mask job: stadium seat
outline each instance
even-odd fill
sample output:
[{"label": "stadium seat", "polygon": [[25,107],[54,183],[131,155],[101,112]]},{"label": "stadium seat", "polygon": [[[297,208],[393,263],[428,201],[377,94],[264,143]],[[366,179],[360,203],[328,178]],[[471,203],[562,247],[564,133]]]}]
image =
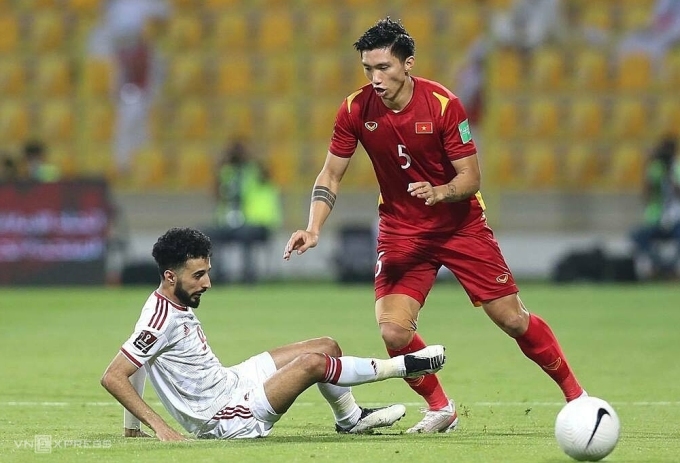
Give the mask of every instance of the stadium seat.
[{"label": "stadium seat", "polygon": [[185,52],[183,53],[175,53],[171,58],[167,80],[168,88],[170,96],[177,98],[184,98],[202,95],[205,93],[208,73],[205,68],[204,59],[200,53],[192,52]]},{"label": "stadium seat", "polygon": [[59,168],[60,178],[65,179],[72,178],[78,174],[78,165],[76,155],[74,151],[74,145],[71,143],[50,143],[47,152],[47,161]]},{"label": "stadium seat", "polygon": [[110,97],[113,91],[114,67],[113,63],[108,59],[101,57],[85,57],[81,64],[80,83],[79,88],[83,96],[87,98],[106,98]]},{"label": "stadium seat", "polygon": [[[222,100],[218,100],[214,110],[216,115],[215,124],[215,131],[219,136],[220,140],[228,138],[236,138],[241,137],[251,138],[261,131],[261,126],[252,102],[248,99],[239,99],[229,98]],[[255,121],[258,121],[257,125]]]},{"label": "stadium seat", "polygon": [[222,58],[217,67],[216,90],[217,96],[241,96],[251,94],[255,92],[255,72],[253,68],[253,62],[248,54],[242,54],[236,53]]},{"label": "stadium seat", "polygon": [[10,12],[3,12],[0,15],[0,29],[2,32],[0,35],[0,53],[5,54],[11,53],[17,51],[19,42],[19,29],[20,29],[18,20],[16,16]]},{"label": "stadium seat", "polygon": [[205,143],[191,143],[180,146],[178,150],[176,159],[177,163],[175,171],[177,175],[176,182],[176,186],[181,189],[207,191],[212,189],[215,163]]},{"label": "stadium seat", "polygon": [[294,32],[297,27],[295,20],[290,8],[282,7],[276,8],[269,8],[261,10],[258,15],[259,20],[258,23],[256,44],[259,50],[265,52],[278,52],[286,50],[290,50],[294,43],[295,36]]},{"label": "stadium seat", "polygon": [[100,14],[103,9],[103,7],[105,0],[67,0],[66,6],[69,10],[73,12],[79,17],[94,17]]},{"label": "stadium seat", "polygon": [[70,61],[66,58],[62,56],[51,56],[35,61],[35,78],[33,84],[33,90],[38,98],[65,97],[71,93],[72,87],[71,77],[72,79],[71,65]]},{"label": "stadium seat", "polygon": [[[301,148],[297,140],[288,140],[281,142],[275,139],[268,139],[265,149],[265,154],[266,164],[269,168],[271,174],[272,180],[275,184],[285,188],[294,185],[302,185],[300,178]],[[321,156],[325,158],[325,150]]]},{"label": "stadium seat", "polygon": [[65,20],[63,15],[59,13],[51,11],[45,11],[38,14],[34,14],[30,23],[28,41],[32,52],[37,53],[46,53],[60,51],[65,49],[67,36]]},{"label": "stadium seat", "polygon": [[74,107],[70,99],[60,99],[56,100],[49,100],[39,105],[37,113],[37,125],[39,132],[41,138],[51,142],[62,143],[72,142],[75,138],[74,119]]},{"label": "stadium seat", "polygon": [[163,154],[160,148],[156,146],[148,145],[140,150],[132,159],[131,180],[132,186],[142,190],[150,188],[155,188],[167,186],[168,166],[169,161]]},{"label": "stadium seat", "polygon": [[257,73],[255,80],[258,92],[268,95],[271,94],[288,94],[293,93],[299,89],[299,86],[306,85],[306,82],[297,80],[300,73],[300,66],[297,61],[300,57],[292,55],[276,53],[268,56],[260,63],[261,67]]},{"label": "stadium seat", "polygon": [[311,95],[329,95],[338,94],[339,98],[343,98],[344,93],[349,92],[350,88],[347,85],[345,74],[346,68],[344,64],[338,57],[331,53],[318,56],[308,62],[309,68],[306,74],[309,82]]},{"label": "stadium seat", "polygon": [[557,135],[561,126],[560,124],[562,120],[560,102],[555,98],[548,96],[546,97],[534,97],[529,104],[529,111],[527,132],[533,137],[553,137]]},{"label": "stadium seat", "polygon": [[203,42],[203,37],[205,26],[200,16],[193,11],[194,14],[186,11],[178,15],[173,15],[169,22],[167,32],[167,44],[173,52],[192,50],[199,50]]},{"label": "stadium seat", "polygon": [[[305,11],[304,22],[304,35],[309,43],[314,44],[315,49],[320,50],[336,49],[344,45],[342,38],[343,24],[343,17],[337,13],[337,8],[320,5]],[[321,55],[316,58],[324,57],[326,55]]]},{"label": "stadium seat", "polygon": [[508,49],[496,49],[489,54],[487,65],[488,87],[491,91],[500,91],[502,92],[519,90],[520,86],[524,79],[524,73],[522,61],[518,53]]},{"label": "stadium seat", "polygon": [[310,131],[309,138],[314,142],[324,142],[328,144],[330,140],[336,115],[342,103],[342,98],[338,99],[332,98],[326,98],[322,99],[311,99],[308,103],[310,124],[307,125]]},{"label": "stadium seat", "polygon": [[513,144],[509,143],[491,142],[482,155],[481,160],[485,179],[488,179],[489,184],[499,188],[513,188],[517,186],[517,180],[518,164],[520,160],[516,148]]},{"label": "stadium seat", "polygon": [[633,191],[641,187],[642,183],[646,150],[638,144],[632,143],[624,143],[618,145],[611,154],[605,165],[604,184],[610,189],[628,192]]},{"label": "stadium seat", "polygon": [[251,22],[250,17],[242,11],[238,15],[231,11],[227,11],[220,14],[214,26],[211,42],[216,52],[223,56],[233,53],[241,52],[252,47],[253,28]]},{"label": "stadium seat", "polygon": [[613,103],[612,110],[612,114],[610,118],[610,135],[613,140],[639,139],[650,134],[652,129],[650,121],[648,117],[648,109],[645,101],[641,98],[630,97],[616,99]]},{"label": "stadium seat", "polygon": [[495,102],[490,102],[487,108],[487,115],[484,119],[485,126],[489,126],[485,133],[490,133],[501,139],[510,139],[518,137],[521,133],[521,125],[524,119],[522,108],[517,102],[510,99],[506,99]]},{"label": "stadium seat", "polygon": [[667,52],[667,53],[664,57],[660,73],[659,74],[659,88],[664,91],[675,92],[680,88],[680,48],[676,48]]},{"label": "stadium seat", "polygon": [[532,89],[553,91],[562,89],[565,79],[564,80],[565,72],[564,51],[553,47],[543,47],[534,51],[531,56],[529,75]]},{"label": "stadium seat", "polygon": [[[352,50],[352,45],[364,32],[375,24],[380,19],[385,18],[388,14],[393,18],[399,18],[397,7],[386,4],[382,6],[377,2],[364,2],[360,8],[348,6],[346,13],[348,24],[347,39],[341,41],[341,47],[344,53]],[[404,24],[408,28],[408,24]]]},{"label": "stadium seat", "polygon": [[521,180],[520,185],[530,190],[537,189],[554,188],[558,186],[557,182],[558,176],[557,150],[556,146],[550,143],[540,142],[533,142],[523,146],[522,151],[523,164],[519,174]]},{"label": "stadium seat", "polygon": [[29,110],[27,105],[24,101],[10,100],[4,100],[0,106],[0,138],[4,143],[11,142],[18,142],[23,143],[29,135],[29,128],[31,121]]},{"label": "stadium seat", "polygon": [[625,32],[642,29],[643,27],[648,26],[650,20],[652,16],[652,12],[653,6],[647,4],[643,1],[631,2],[625,5],[620,5],[619,9],[620,13],[620,20],[619,27],[621,31]]},{"label": "stadium seat", "polygon": [[429,50],[433,45],[434,39],[437,34],[437,21],[436,12],[430,8],[415,8],[409,1],[406,7],[402,9],[402,13],[401,17],[404,18],[404,26],[415,41],[417,47],[421,50]]},{"label": "stadium seat", "polygon": [[670,133],[680,137],[680,96],[676,91],[675,93],[661,94],[660,99],[655,106],[652,118],[652,128],[656,136],[659,137],[665,134]]},{"label": "stadium seat", "polygon": [[453,46],[461,50],[467,50],[474,40],[485,32],[485,28],[484,9],[477,4],[472,5],[464,5],[454,8],[445,8],[446,14],[442,19],[444,20],[444,27],[440,34],[448,39]]},{"label": "stadium seat", "polygon": [[604,104],[599,98],[584,96],[574,98],[569,100],[569,107],[567,111],[567,131],[571,138],[577,141],[590,140],[599,138],[603,135],[604,113]]},{"label": "stadium seat", "polygon": [[269,100],[264,108],[264,115],[261,128],[263,137],[267,140],[272,141],[289,141],[299,137],[299,129],[302,123],[300,114],[295,99],[278,98]]},{"label": "stadium seat", "polygon": [[27,76],[26,69],[22,58],[18,57],[12,57],[0,60],[0,95],[4,98],[19,97],[23,96],[26,88],[26,84]]},{"label": "stadium seat", "polygon": [[610,80],[609,63],[609,59],[606,51],[590,47],[575,50],[571,87],[575,90],[584,91],[599,91],[607,89],[611,86]]},{"label": "stadium seat", "polygon": [[580,11],[578,23],[584,28],[589,29],[589,28],[601,31],[607,33],[612,33],[615,27],[614,18],[617,16],[613,8],[613,2],[603,1],[585,1],[580,3]]},{"label": "stadium seat", "polygon": [[574,144],[570,144],[563,158],[564,163],[560,170],[560,183],[570,190],[581,191],[585,188],[590,188],[596,185],[601,176],[601,156],[597,149],[597,145],[592,143],[578,143]]},{"label": "stadium seat", "polygon": [[96,143],[108,143],[112,139],[115,122],[114,108],[112,103],[107,99],[100,99],[96,100],[85,100],[78,110],[79,118],[78,116],[79,124],[78,131],[81,136],[89,142]]},{"label": "stadium seat", "polygon": [[200,141],[205,139],[210,132],[210,124],[211,120],[206,102],[199,99],[194,98],[182,101],[176,109],[175,115],[173,118],[173,128],[171,138],[178,140]]},{"label": "stadium seat", "polygon": [[652,71],[652,65],[650,57],[645,53],[637,52],[639,53],[629,53],[620,57],[620,60],[615,67],[616,77],[616,83],[618,91],[634,91],[649,90],[653,82]]}]

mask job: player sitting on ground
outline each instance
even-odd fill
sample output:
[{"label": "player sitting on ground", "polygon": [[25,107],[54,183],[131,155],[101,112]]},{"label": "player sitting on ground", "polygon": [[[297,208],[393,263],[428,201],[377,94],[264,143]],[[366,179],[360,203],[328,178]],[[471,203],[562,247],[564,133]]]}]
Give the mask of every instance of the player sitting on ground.
[{"label": "player sitting on ground", "polygon": [[184,436],[168,425],[142,398],[146,373],[164,406],[185,430],[199,438],[254,438],[268,435],[274,425],[303,391],[316,383],[335,415],[336,431],[342,433],[362,433],[380,427],[390,426],[405,415],[405,407],[399,404],[373,409],[358,407],[349,386],[392,378],[416,377],[436,372],[444,365],[444,346],[430,346],[417,352],[384,360],[343,356],[340,347],[333,339],[326,337],[302,341],[262,353],[232,367],[224,367],[213,353],[193,309],[198,308],[202,296],[211,286],[209,274],[210,268],[211,243],[208,237],[198,230],[183,228],[173,228],[160,237],[153,247],[153,253],[161,278],[160,286],[147,299],[133,334],[123,345],[104,373],[100,383],[125,407],[124,436],[139,437],[148,435],[140,429],[140,422],[150,427],[162,441],[185,440]]}]

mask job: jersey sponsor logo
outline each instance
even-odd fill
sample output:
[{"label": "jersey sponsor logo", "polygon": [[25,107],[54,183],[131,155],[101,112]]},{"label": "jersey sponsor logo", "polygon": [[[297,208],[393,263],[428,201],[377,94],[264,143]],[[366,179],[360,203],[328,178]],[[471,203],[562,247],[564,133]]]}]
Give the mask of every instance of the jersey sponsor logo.
[{"label": "jersey sponsor logo", "polygon": [[416,122],[415,125],[415,133],[418,134],[432,134],[433,132],[433,122],[429,121],[431,122]]},{"label": "jersey sponsor logo", "polygon": [[496,276],[496,281],[502,284],[508,283],[507,282],[509,278],[509,274],[505,273],[503,274],[502,274],[497,277]]},{"label": "jersey sponsor logo", "polygon": [[150,332],[144,329],[133,342],[133,345],[142,353],[146,354],[157,341],[158,339],[155,335]]},{"label": "jersey sponsor logo", "polygon": [[458,127],[461,137],[462,143],[465,144],[471,141],[472,137],[470,129],[468,120],[466,119],[459,124]]},{"label": "jersey sponsor logo", "polygon": [[364,124],[367,129],[372,132],[373,131],[377,129],[378,125],[378,123],[373,121],[368,121]]}]

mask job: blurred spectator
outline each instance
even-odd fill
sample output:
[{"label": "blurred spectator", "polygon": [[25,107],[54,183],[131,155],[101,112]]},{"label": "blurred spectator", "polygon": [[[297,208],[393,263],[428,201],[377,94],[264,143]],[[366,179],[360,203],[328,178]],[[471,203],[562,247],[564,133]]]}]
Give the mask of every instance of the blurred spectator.
[{"label": "blurred spectator", "polygon": [[156,41],[170,12],[169,7],[164,0],[108,0],[101,24],[94,30],[89,43],[90,55],[108,57],[115,62],[117,71],[115,95],[117,110],[114,147],[116,167],[120,175],[128,172],[131,160],[136,153],[149,139],[149,114],[153,100],[163,83],[163,61]]},{"label": "blurred spectator", "polygon": [[[677,276],[676,268],[680,255],[680,162],[677,155],[677,138],[673,136],[667,136],[662,139],[649,158],[646,166],[643,192],[645,203],[643,224],[632,232],[631,236],[635,247],[636,260],[644,276],[649,277],[665,278]],[[659,247],[665,243],[672,243],[672,256],[663,255]]]},{"label": "blurred spectator", "polygon": [[563,43],[567,36],[567,19],[560,0],[515,0],[509,8],[493,10],[489,17],[489,33],[476,40],[471,46],[460,66],[454,72],[454,92],[467,109],[472,133],[479,148],[481,140],[480,133],[476,129],[482,122],[484,103],[484,91],[487,55],[496,47],[507,48],[520,52],[527,59],[533,50],[548,43]]},{"label": "blurred spectator", "polygon": [[4,152],[0,152],[0,182],[8,182],[13,181],[18,179],[19,175],[19,171],[17,163],[15,159],[11,154]]},{"label": "blurred spectator", "polygon": [[23,173],[24,177],[30,180],[41,182],[51,182],[58,181],[61,175],[58,167],[47,162],[47,151],[45,145],[40,141],[34,140],[26,143],[23,150],[24,157]]},{"label": "blurred spectator", "polygon": [[635,30],[623,38],[620,44],[619,51],[619,55],[641,52],[649,55],[652,59],[657,67],[661,64],[662,60],[668,49],[680,43],[680,0],[657,0],[653,9],[648,26],[640,30]]},{"label": "blurred spectator", "polygon": [[279,226],[281,221],[280,195],[278,189],[270,181],[266,169],[253,158],[244,140],[236,140],[226,148],[217,168],[214,191],[216,202],[216,226],[204,230],[212,240],[215,250],[213,260],[213,265],[216,281],[232,280],[226,273],[226,264],[220,261],[224,250],[222,245],[237,244],[241,250],[242,271],[239,280],[246,283],[255,283],[258,278],[253,252],[254,246],[259,243],[267,243],[270,239],[273,230]]}]

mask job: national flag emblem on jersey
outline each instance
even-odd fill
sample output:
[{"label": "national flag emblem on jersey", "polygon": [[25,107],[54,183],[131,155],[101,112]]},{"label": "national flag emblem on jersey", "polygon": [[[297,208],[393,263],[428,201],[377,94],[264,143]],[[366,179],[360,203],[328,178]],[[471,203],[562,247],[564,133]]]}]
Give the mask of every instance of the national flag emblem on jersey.
[{"label": "national flag emblem on jersey", "polygon": [[415,127],[415,133],[418,134],[432,134],[433,132],[433,122],[429,121],[431,122],[416,122]]},{"label": "national flag emblem on jersey", "polygon": [[465,144],[471,141],[472,139],[471,130],[470,132],[469,123],[467,119],[466,119],[458,125],[459,130],[461,137],[462,143]]}]

